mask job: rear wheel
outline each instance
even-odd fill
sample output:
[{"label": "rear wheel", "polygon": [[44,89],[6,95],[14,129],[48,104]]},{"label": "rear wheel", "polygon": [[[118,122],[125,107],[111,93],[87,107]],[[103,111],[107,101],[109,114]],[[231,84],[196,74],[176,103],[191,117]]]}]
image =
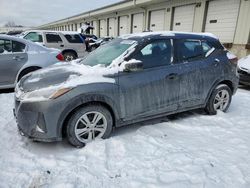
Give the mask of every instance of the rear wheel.
[{"label": "rear wheel", "polygon": [[63,54],[64,58],[64,60],[68,62],[73,60],[76,59],[76,55],[72,52],[67,52]]},{"label": "rear wheel", "polygon": [[73,114],[68,123],[67,130],[67,137],[70,144],[77,147],[82,147],[86,145],[84,144],[91,142],[96,139],[103,139],[108,138],[112,130],[113,124],[113,120],[111,115],[109,111],[104,107],[100,105],[91,105],[79,109]]},{"label": "rear wheel", "polygon": [[209,99],[205,108],[205,111],[209,114],[214,115],[218,112],[216,111],[221,111],[226,112],[228,109],[231,103],[232,96],[232,92],[230,88],[226,85],[225,84],[221,84],[216,87],[212,93],[212,94]]}]

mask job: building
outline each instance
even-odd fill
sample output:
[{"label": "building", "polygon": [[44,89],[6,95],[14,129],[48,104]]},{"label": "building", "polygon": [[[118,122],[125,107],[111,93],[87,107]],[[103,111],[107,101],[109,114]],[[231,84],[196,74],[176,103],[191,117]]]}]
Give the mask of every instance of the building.
[{"label": "building", "polygon": [[245,56],[250,53],[250,0],[128,0],[77,15],[40,26],[38,29],[47,29],[67,31],[77,31],[84,23],[88,22],[95,28],[92,32],[99,37],[106,36],[111,36],[115,37],[123,34],[130,33],[140,32],[148,30],[157,31],[170,30],[190,32],[210,32],[218,36],[224,45],[240,57]]}]

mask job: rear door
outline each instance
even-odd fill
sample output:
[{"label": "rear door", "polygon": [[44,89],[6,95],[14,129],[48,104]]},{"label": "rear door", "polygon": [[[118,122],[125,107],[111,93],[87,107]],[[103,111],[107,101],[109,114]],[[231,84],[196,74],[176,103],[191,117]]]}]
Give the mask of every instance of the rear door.
[{"label": "rear door", "polygon": [[0,85],[5,86],[14,84],[17,75],[22,66],[27,62],[28,58],[28,56],[26,52],[26,45],[23,43],[17,41],[13,41],[4,39],[0,39]]},{"label": "rear door", "polygon": [[147,44],[138,52],[132,58],[143,62],[143,70],[135,72],[121,72],[119,76],[120,95],[121,99],[120,98],[123,115],[124,120],[128,120],[145,117],[162,113],[170,111],[173,111],[177,109],[179,90],[179,81],[177,75],[176,65],[172,65],[171,62],[172,47],[170,39],[162,39],[160,40],[152,41]]},{"label": "rear door", "polygon": [[62,39],[60,35],[58,33],[50,32],[46,32],[45,35],[46,47],[50,48],[54,48],[62,50],[65,48],[65,44],[64,44]]},{"label": "rear door", "polygon": [[180,108],[191,107],[204,104],[206,98],[211,88],[218,78],[221,76],[222,72],[220,66],[219,59],[214,56],[215,50],[210,43],[204,40],[183,39],[175,41],[176,53],[178,57],[177,62],[180,66],[179,65],[180,88],[180,98],[179,102]]}]

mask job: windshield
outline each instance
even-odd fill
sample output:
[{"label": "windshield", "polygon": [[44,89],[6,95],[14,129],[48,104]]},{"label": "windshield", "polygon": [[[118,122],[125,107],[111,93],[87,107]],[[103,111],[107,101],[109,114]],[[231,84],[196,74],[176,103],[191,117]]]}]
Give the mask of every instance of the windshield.
[{"label": "windshield", "polygon": [[100,64],[106,66],[110,65],[114,59],[115,59],[125,52],[128,48],[132,46],[136,41],[120,39],[121,38],[118,38],[98,48],[94,51],[87,55],[85,59],[83,59],[80,63],[91,66],[94,66]]}]

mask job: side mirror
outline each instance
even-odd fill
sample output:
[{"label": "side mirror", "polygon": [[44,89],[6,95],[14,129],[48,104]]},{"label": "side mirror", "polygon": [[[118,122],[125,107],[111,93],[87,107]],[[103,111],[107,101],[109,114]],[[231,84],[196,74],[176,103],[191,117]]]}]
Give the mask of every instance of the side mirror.
[{"label": "side mirror", "polygon": [[138,71],[143,70],[143,63],[139,60],[132,59],[127,62],[125,62],[124,67],[124,72],[134,72]]}]

